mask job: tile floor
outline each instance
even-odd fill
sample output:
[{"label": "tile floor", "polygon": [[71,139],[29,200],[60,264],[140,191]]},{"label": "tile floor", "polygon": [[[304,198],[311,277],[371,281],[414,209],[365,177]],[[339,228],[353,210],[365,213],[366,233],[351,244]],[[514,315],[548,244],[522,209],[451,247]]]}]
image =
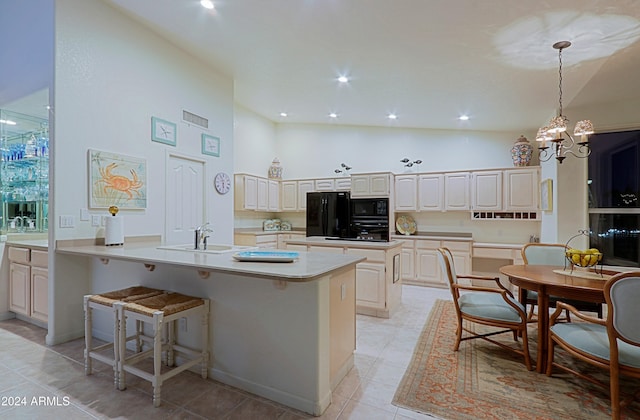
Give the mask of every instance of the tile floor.
[{"label": "tile floor", "polygon": [[[128,389],[124,391],[114,390],[112,368],[98,362],[94,362],[94,375],[84,376],[83,357],[84,341],[80,339],[51,347],[43,346],[45,330],[19,320],[0,321],[0,418],[23,419],[83,419],[106,418],[131,419],[161,418],[172,419],[306,419],[315,417],[211,380],[204,380],[194,373],[184,372],[167,382],[163,387],[161,408],[153,408],[150,383],[130,375],[127,377]],[[427,288],[404,285],[401,307],[390,320],[357,315],[357,349],[355,355],[355,366],[334,391],[332,404],[320,419],[433,419],[428,416],[393,406],[391,400],[411,358],[415,344],[435,299],[450,299],[449,290]]]}]

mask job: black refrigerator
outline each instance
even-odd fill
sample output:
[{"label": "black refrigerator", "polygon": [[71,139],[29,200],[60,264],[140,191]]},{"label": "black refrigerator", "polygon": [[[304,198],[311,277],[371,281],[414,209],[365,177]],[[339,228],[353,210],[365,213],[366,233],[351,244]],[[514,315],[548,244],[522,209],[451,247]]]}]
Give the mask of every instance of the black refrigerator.
[{"label": "black refrigerator", "polygon": [[320,236],[344,238],[350,237],[349,231],[350,221],[350,192],[312,192],[307,194],[307,202],[306,236]]}]

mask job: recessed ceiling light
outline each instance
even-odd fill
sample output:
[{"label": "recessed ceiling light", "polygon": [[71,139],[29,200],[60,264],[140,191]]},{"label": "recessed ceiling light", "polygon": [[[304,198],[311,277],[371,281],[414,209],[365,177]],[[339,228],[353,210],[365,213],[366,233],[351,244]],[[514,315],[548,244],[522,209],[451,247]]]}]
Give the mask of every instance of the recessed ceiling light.
[{"label": "recessed ceiling light", "polygon": [[286,117],[289,115],[285,112],[281,112],[280,115],[282,117]]},{"label": "recessed ceiling light", "polygon": [[393,120],[397,119],[397,115],[392,113],[390,113],[389,115],[388,113],[388,118],[392,120]]},{"label": "recessed ceiling light", "polygon": [[337,118],[338,115],[335,113],[330,113],[329,116],[331,118]]},{"label": "recessed ceiling light", "polygon": [[212,1],[210,0],[201,0],[200,3],[204,8],[209,9],[213,9],[214,7],[214,5]]},{"label": "recessed ceiling light", "polygon": [[457,118],[462,121],[466,121],[470,119],[471,118],[467,115],[462,115]]},{"label": "recessed ceiling light", "polygon": [[337,80],[341,83],[345,83],[349,82],[349,78],[348,77],[343,75],[344,76],[337,77],[339,78]]}]

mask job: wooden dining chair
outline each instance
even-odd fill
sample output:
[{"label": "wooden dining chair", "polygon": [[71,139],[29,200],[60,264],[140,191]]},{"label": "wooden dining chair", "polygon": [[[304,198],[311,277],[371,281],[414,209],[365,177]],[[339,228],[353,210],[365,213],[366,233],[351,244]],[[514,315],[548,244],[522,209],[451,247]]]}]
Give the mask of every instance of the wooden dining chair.
[{"label": "wooden dining chair", "polygon": [[[525,265],[529,264],[534,265],[548,265],[571,268],[572,264],[566,259],[565,253],[569,248],[566,244],[544,243],[526,243],[521,250],[522,258]],[[566,303],[571,305],[582,311],[597,313],[599,318],[602,318],[602,304],[596,303],[573,300],[561,299]],[[533,321],[535,309],[538,301],[538,295],[536,291],[528,290],[522,290],[520,297],[521,303],[530,305],[530,309],[528,319]],[[555,307],[556,303],[559,298],[555,296],[549,296],[549,303],[550,307]],[[570,312],[566,312],[566,318],[570,321]]]},{"label": "wooden dining chair", "polygon": [[[606,388],[606,384],[567,366],[554,362],[554,347],[558,345],[571,355],[599,367],[610,370],[610,391],[612,419],[619,419],[621,415],[619,376],[624,375],[640,378],[640,329],[637,324],[640,317],[640,272],[619,273],[606,281],[604,288],[604,296],[608,307],[606,320],[586,315],[572,306],[560,301],[550,319],[550,328],[548,345],[549,349],[546,375],[551,377],[554,366],[555,367]],[[583,322],[567,323],[557,323],[557,319],[563,309],[568,310]]]},{"label": "wooden dining chair", "polygon": [[[458,351],[461,341],[480,338],[504,348],[515,352],[523,356],[527,369],[532,371],[532,366],[529,353],[527,334],[527,318],[526,309],[500,282],[498,277],[470,275],[456,275],[453,257],[449,248],[438,248],[438,255],[442,270],[448,280],[454,303],[457,317],[456,340],[453,351]],[[494,340],[488,337],[507,332],[513,332],[514,341],[518,341],[518,336],[521,336],[523,341],[522,350]],[[464,326],[463,321],[499,328],[501,330],[479,334]],[[485,287],[461,284],[458,279],[478,280],[490,282],[492,287]],[[469,335],[462,337],[464,331]]]}]

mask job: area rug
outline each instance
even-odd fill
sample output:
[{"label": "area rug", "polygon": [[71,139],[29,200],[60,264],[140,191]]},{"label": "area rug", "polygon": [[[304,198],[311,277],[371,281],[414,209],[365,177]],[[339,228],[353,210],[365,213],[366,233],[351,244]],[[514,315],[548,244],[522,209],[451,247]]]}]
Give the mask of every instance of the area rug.
[{"label": "area rug", "polygon": [[[610,403],[608,390],[566,373],[554,372],[552,377],[526,370],[522,356],[479,339],[463,341],[458,352],[453,351],[456,322],[455,309],[451,301],[438,300],[434,305],[416,346],[412,359],[393,399],[393,405],[444,419],[610,419]],[[557,348],[556,361],[569,364],[593,375],[608,384],[608,372],[576,360]],[[621,378],[621,391],[633,394],[640,390],[640,380],[631,378]],[[640,404],[637,400],[622,408],[624,418],[640,419]],[[537,329],[533,325],[528,331],[532,358],[535,362]],[[513,340],[512,334],[501,334],[497,339],[516,346],[521,345]],[[473,328],[482,329],[487,327],[480,326]]]}]

